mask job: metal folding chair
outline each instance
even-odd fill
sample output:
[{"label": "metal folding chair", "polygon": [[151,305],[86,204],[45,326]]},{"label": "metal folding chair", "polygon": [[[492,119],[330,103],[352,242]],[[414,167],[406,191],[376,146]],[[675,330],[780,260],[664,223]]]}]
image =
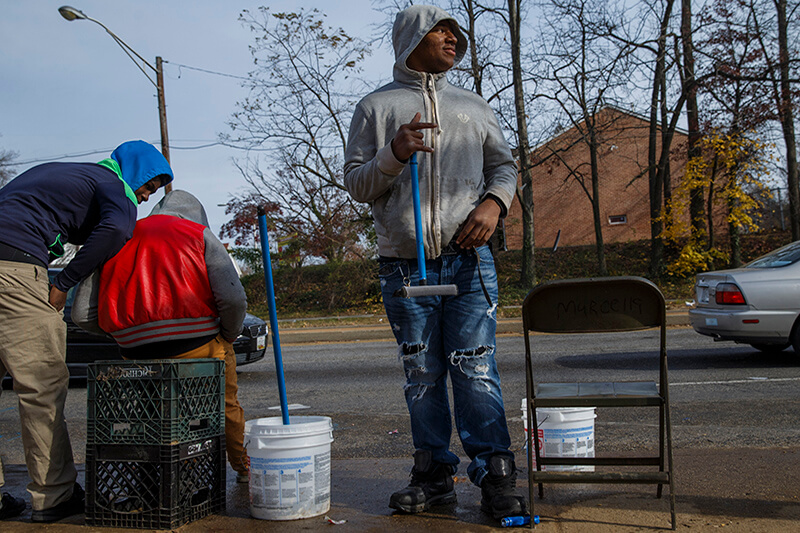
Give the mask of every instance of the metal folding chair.
[{"label": "metal folding chair", "polygon": [[[661,498],[663,486],[668,484],[672,529],[676,528],[672,445],[668,390],[665,300],[659,289],[648,280],[636,277],[609,277],[553,281],[538,285],[527,295],[522,308],[526,357],[527,423],[531,435],[537,435],[537,408],[572,407],[657,407],[659,411],[659,451],[657,455],[645,457],[620,456],[588,457],[543,457],[539,438],[532,438],[533,446],[527,445],[529,492],[532,516],[534,512],[534,485],[539,486],[539,497],[543,498],[543,483],[583,483],[658,484],[657,497]],[[636,331],[660,327],[659,380],[640,382],[604,382],[534,383],[530,331],[556,334]],[[541,470],[550,465],[603,467],[601,472]],[[606,469],[615,466],[637,467],[654,466],[658,470],[638,469]]]}]

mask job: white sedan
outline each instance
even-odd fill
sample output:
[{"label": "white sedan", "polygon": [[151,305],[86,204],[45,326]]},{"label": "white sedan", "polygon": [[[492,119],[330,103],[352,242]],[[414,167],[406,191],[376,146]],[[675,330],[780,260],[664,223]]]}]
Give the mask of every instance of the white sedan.
[{"label": "white sedan", "polygon": [[703,273],[696,275],[696,307],[688,312],[692,326],[699,333],[713,337],[717,340],[726,340],[748,344],[761,351],[780,351],[792,345],[796,353],[800,354],[800,330],[798,318],[800,314],[800,241],[796,241],[755,260],[740,268]]}]

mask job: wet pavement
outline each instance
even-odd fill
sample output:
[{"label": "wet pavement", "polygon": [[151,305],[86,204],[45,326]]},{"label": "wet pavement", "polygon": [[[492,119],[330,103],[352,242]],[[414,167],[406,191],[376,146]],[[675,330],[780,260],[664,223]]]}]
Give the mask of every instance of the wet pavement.
[{"label": "wet pavement", "polygon": [[[233,471],[228,467],[227,509],[224,514],[210,516],[178,528],[180,532],[223,531],[305,532],[330,531],[386,532],[447,531],[479,532],[507,531],[479,510],[480,490],[463,477],[457,478],[456,488],[458,503],[415,515],[394,514],[387,506],[389,494],[406,483],[409,463],[402,459],[336,459],[335,440],[333,446],[331,507],[327,515],[291,521],[270,521],[250,518],[247,484],[236,484]],[[675,459],[678,531],[782,532],[797,531],[800,523],[800,485],[796,482],[800,469],[800,447],[763,449],[751,448],[676,450]],[[543,518],[536,530],[544,532],[599,532],[668,531],[670,527],[668,498],[656,499],[654,486],[594,485],[545,485],[545,500],[535,500],[536,512]],[[76,532],[97,531],[126,531],[121,529],[87,527],[81,514],[46,526],[31,524],[29,509],[18,518],[0,522],[0,531],[11,533],[42,531]],[[23,497],[28,476],[23,465],[6,465],[6,490]],[[526,494],[527,486],[523,471],[517,486]],[[337,525],[331,524],[326,517],[346,523]],[[83,465],[79,465],[81,484],[84,476]]]}]

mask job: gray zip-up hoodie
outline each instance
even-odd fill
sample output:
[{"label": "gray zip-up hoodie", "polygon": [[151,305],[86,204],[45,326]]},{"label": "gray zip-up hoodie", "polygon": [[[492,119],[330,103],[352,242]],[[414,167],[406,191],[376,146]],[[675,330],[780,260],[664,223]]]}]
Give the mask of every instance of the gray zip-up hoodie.
[{"label": "gray zip-up hoodie", "polygon": [[[399,13],[393,26],[393,42],[396,59],[393,71],[394,81],[372,92],[359,102],[353,115],[345,157],[344,182],[351,196],[358,201],[371,203],[380,256],[416,259],[415,231],[409,166],[395,158],[390,143],[401,125],[409,123],[418,111],[422,114],[421,122],[438,123],[438,130],[424,130],[426,145],[433,147],[434,153],[418,153],[423,235],[426,258],[438,257],[474,208],[489,194],[501,200],[507,211],[513,198],[517,181],[517,167],[492,109],[479,95],[448,84],[444,73],[434,74],[413,71],[406,66],[406,59],[431,29],[442,20],[453,20],[447,12],[437,7],[416,5]],[[466,39],[456,26],[456,63],[462,59],[467,49]]]},{"label": "gray zip-up hoodie", "polygon": [[[173,190],[162,198],[149,215],[168,215],[191,221],[204,226],[203,235],[203,245],[205,264],[209,282],[219,316],[218,330],[224,338],[232,341],[240,334],[247,307],[246,296],[230,256],[222,243],[218,240],[210,229],[206,213],[201,203],[190,193],[180,190]],[[107,334],[98,325],[98,308],[100,277],[101,270],[97,269],[78,286],[72,309],[72,321],[86,331],[102,335]],[[161,336],[155,340],[166,341],[187,337],[176,333],[175,337]],[[217,331],[210,331],[202,334],[207,335]]]}]

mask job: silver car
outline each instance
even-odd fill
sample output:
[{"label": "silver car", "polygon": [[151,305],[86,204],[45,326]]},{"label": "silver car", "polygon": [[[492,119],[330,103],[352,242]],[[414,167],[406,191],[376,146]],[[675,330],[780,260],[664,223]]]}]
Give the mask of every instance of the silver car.
[{"label": "silver car", "polygon": [[717,340],[727,340],[748,344],[761,351],[774,352],[780,351],[792,345],[796,353],[800,354],[800,330],[798,318],[800,314],[800,241],[796,241],[755,260],[740,268],[703,273],[696,275],[696,307],[688,311],[692,326],[699,333],[713,337]]}]

